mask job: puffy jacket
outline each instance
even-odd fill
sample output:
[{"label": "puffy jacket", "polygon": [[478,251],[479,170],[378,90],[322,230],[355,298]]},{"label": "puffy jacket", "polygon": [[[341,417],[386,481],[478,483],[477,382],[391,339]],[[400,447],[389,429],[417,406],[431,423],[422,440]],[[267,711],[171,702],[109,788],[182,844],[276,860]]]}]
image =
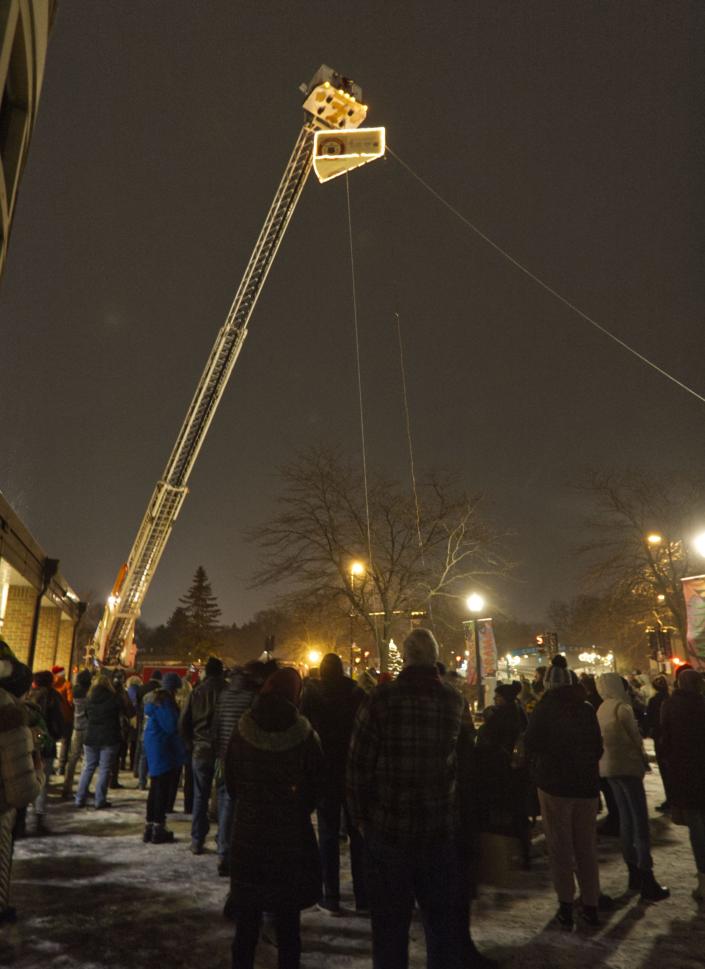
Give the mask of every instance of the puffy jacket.
[{"label": "puffy jacket", "polygon": [[160,690],[151,695],[153,700],[145,704],[146,725],[143,740],[149,775],[155,777],[181,766],[186,760],[186,752],[178,732],[179,712],[176,703],[167,691]]},{"label": "puffy jacket", "polygon": [[596,687],[603,701],[596,713],[602,736],[604,752],[600,762],[600,776],[605,777],[632,776],[642,778],[646,771],[647,760],[642,738],[638,728],[636,719],[620,676],[615,673],[607,673],[596,676]]},{"label": "puffy jacket", "polygon": [[259,684],[254,678],[241,671],[235,671],[231,676],[228,686],[221,691],[218,698],[213,727],[213,736],[217,755],[224,764],[229,742],[235,728],[240,718],[251,706],[257,695]]},{"label": "puffy jacket", "polygon": [[365,698],[365,693],[349,678],[342,675],[309,682],[304,692],[301,707],[301,714],[308,718],[320,738],[325,760],[325,793],[344,795],[348,752],[356,713],[361,703]]},{"label": "puffy jacket", "polygon": [[599,764],[603,749],[602,741],[595,711],[585,699],[583,689],[573,685],[546,690],[532,713],[524,738],[525,749],[530,761],[534,781],[539,789],[557,797],[580,798],[596,798],[599,793]]},{"label": "puffy jacket", "polygon": [[181,716],[180,729],[181,735],[187,746],[191,751],[193,759],[198,761],[213,762],[215,758],[215,746],[213,740],[213,723],[219,695],[226,685],[223,676],[207,676],[204,681],[194,689]]},{"label": "puffy jacket", "polygon": [[97,748],[119,745],[122,740],[122,725],[121,720],[124,709],[124,704],[121,696],[102,686],[96,686],[87,698],[85,710],[88,724],[85,739],[86,746]]},{"label": "puffy jacket", "polygon": [[33,736],[28,724],[27,712],[23,706],[14,699],[10,693],[0,688],[0,813],[11,808],[21,809],[26,807],[40,794],[43,778],[36,770],[33,756],[34,744]]}]

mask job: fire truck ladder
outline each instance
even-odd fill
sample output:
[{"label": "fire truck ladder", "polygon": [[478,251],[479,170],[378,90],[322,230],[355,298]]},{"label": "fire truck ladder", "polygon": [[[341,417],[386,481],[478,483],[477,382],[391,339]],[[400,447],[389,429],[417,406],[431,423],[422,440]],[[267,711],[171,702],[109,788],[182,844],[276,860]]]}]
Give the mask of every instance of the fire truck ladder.
[{"label": "fire truck ladder", "polygon": [[225,322],[219,332],[165,469],[155,488],[126,563],[120,571],[95,634],[94,653],[103,663],[112,664],[125,660],[142,604],[188,490],[188,480],[247,334],[248,323],[311,169],[316,131],[328,129],[355,129],[364,121],[368,109],[361,102],[361,91],[357,85],[323,65],[304,90],[307,96],[304,104],[305,120]]}]

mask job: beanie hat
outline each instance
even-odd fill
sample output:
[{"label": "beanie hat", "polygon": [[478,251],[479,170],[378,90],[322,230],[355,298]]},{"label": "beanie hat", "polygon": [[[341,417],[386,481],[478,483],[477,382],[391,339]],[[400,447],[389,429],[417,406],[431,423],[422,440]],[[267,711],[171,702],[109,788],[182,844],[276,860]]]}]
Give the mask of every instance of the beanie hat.
[{"label": "beanie hat", "polygon": [[275,694],[284,698],[294,705],[298,704],[301,695],[302,687],[302,681],[300,676],[296,670],[290,667],[285,667],[270,675],[262,687],[261,694],[264,695],[271,693]]},{"label": "beanie hat", "polygon": [[161,681],[162,679],[162,674],[161,670],[158,669],[153,671],[151,675],[151,679],[154,680]]},{"label": "beanie hat", "polygon": [[76,682],[81,685],[86,687],[90,686],[92,679],[92,675],[91,671],[87,669],[82,669],[84,670],[79,671],[76,677]]},{"label": "beanie hat", "polygon": [[65,668],[66,667],[58,665],[54,665],[51,670],[52,674],[57,675],[65,672]]},{"label": "beanie hat", "polygon": [[13,668],[13,663],[16,662],[16,658],[12,650],[4,640],[0,639],[0,680],[11,675]]},{"label": "beanie hat", "polygon": [[170,671],[165,674],[162,681],[162,688],[170,692],[176,692],[181,688],[182,682],[180,677],[175,671]]},{"label": "beanie hat", "polygon": [[212,656],[208,658],[205,667],[205,672],[206,676],[220,676],[223,672],[223,664],[221,660]]},{"label": "beanie hat", "polygon": [[12,664],[12,671],[10,675],[4,678],[0,679],[0,686],[13,696],[19,698],[29,691],[32,685],[32,673],[29,667],[19,661],[15,660]]},{"label": "beanie hat", "polygon": [[574,681],[572,672],[568,669],[565,657],[561,654],[557,654],[552,658],[551,665],[546,674],[544,682],[547,690],[573,685]]},{"label": "beanie hat", "polygon": [[53,674],[48,670],[41,671],[34,674],[34,683],[39,688],[45,687],[50,688],[53,683]]},{"label": "beanie hat", "polygon": [[703,679],[700,673],[693,669],[686,669],[681,672],[677,681],[678,689],[686,692],[695,693],[699,693],[703,691]]}]

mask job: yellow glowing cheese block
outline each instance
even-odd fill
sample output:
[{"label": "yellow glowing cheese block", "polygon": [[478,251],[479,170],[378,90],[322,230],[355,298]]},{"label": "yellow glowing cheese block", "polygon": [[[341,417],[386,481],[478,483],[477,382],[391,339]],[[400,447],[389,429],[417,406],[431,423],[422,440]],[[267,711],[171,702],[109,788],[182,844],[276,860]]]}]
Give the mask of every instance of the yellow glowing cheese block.
[{"label": "yellow glowing cheese block", "polygon": [[384,127],[341,131],[316,131],[314,138],[313,167],[320,182],[324,182],[383,156],[385,151],[385,131]]}]

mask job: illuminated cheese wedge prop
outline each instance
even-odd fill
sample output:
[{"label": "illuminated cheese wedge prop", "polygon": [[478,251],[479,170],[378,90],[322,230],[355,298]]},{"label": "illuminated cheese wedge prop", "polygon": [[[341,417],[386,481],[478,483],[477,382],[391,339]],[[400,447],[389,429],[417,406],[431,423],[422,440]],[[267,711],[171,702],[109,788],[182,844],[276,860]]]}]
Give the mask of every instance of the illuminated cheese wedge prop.
[{"label": "illuminated cheese wedge prop", "polygon": [[316,132],[314,137],[313,168],[320,182],[324,182],[329,180],[383,156],[385,151],[385,127],[330,131],[320,130]]}]

